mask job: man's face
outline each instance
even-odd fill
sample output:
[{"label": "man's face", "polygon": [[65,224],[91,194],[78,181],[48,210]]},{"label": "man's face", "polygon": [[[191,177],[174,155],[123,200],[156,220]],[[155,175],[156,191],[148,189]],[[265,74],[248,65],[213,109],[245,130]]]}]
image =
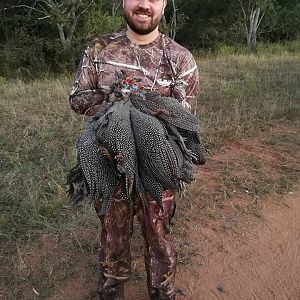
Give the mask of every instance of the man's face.
[{"label": "man's face", "polygon": [[159,24],[161,19],[164,12],[164,9],[166,5],[166,0],[123,0],[124,10],[124,16],[127,23],[130,28],[136,33],[141,35],[145,35],[150,33],[156,29]]}]

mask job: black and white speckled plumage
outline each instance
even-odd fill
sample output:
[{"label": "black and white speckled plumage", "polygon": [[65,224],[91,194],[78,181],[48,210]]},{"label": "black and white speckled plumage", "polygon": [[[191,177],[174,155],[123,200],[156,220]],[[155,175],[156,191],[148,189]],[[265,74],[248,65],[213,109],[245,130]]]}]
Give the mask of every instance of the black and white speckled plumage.
[{"label": "black and white speckled plumage", "polygon": [[160,118],[175,126],[175,127],[194,132],[199,134],[200,130],[199,121],[196,116],[195,116],[186,108],[182,106],[182,104],[175,99],[170,97],[161,97],[160,95],[153,93],[145,93],[145,97],[148,108],[152,110],[163,109],[167,110],[169,114],[167,115],[164,114],[160,115]]},{"label": "black and white speckled plumage", "polygon": [[112,159],[117,159],[117,170],[125,175],[126,191],[127,199],[131,199],[132,194],[138,174],[137,167],[137,162],[135,144],[135,140],[131,125],[130,116],[130,112],[131,102],[124,100],[116,101],[112,107],[108,109],[103,120],[104,125],[100,124],[97,129],[96,134],[96,138],[99,144],[106,147]]},{"label": "black and white speckled plumage", "polygon": [[[122,99],[116,97],[112,103],[104,103],[101,110],[93,117],[89,121],[86,129],[78,140],[77,149],[81,169],[89,188],[91,198],[103,198],[102,213],[104,213],[109,209],[114,191],[119,184],[125,184],[125,193],[124,198],[132,202],[137,193],[144,198],[148,192],[162,209],[162,192],[166,189],[174,189],[180,191],[183,182],[188,183],[194,180],[193,168],[192,164],[204,164],[203,148],[200,141],[198,119],[194,116],[175,99],[167,97],[161,97],[156,93],[140,94],[128,94]],[[100,149],[106,149],[102,153]]]},{"label": "black and white speckled plumage", "polygon": [[137,153],[140,159],[140,166],[148,175],[152,177],[163,186],[164,189],[179,189],[179,170],[173,150],[167,138],[165,130],[161,123],[156,118],[143,113],[135,108],[130,109],[131,122],[136,143],[136,147]]},{"label": "black and white speckled plumage", "polygon": [[[192,114],[189,110],[181,105],[176,99],[169,97],[161,97],[159,94],[151,92],[145,94],[143,102],[151,111],[164,110],[168,111],[168,114],[159,114],[158,118],[160,118],[165,124],[170,133],[175,135],[178,139],[178,143],[182,146],[187,148],[194,155],[187,155],[191,157],[194,164],[201,165],[205,164],[204,148],[201,142],[199,121],[197,117]],[[174,129],[179,132],[179,134],[174,132]],[[182,136],[183,140],[179,141]]]},{"label": "black and white speckled plumage", "polygon": [[102,213],[104,213],[109,209],[112,202],[112,197],[113,193],[120,181],[120,179],[112,168],[108,161],[106,157],[99,152],[99,146],[95,139],[95,134],[90,128],[83,132],[83,133],[78,140],[77,145],[77,149],[78,159],[83,172],[85,178],[88,184],[91,198],[103,198]]},{"label": "black and white speckled plumage", "polygon": [[179,146],[176,141],[172,138],[168,138],[174,152],[179,170],[179,179],[185,183],[189,184],[195,179],[194,174],[193,166],[191,162],[185,158]]},{"label": "black and white speckled plumage", "polygon": [[151,196],[157,203],[162,210],[162,196],[164,188],[163,188],[162,184],[158,182],[155,178],[150,176],[143,168],[140,168],[140,173],[139,173],[142,184],[143,182],[143,187],[146,193],[149,193]]}]

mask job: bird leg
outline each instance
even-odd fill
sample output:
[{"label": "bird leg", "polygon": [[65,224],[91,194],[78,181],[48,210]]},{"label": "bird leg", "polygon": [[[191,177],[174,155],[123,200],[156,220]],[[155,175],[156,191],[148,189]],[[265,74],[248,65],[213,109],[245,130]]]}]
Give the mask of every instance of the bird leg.
[{"label": "bird leg", "polygon": [[154,109],[153,111],[154,115],[152,116],[159,117],[163,115],[166,116],[170,116],[170,112],[166,109]]},{"label": "bird leg", "polygon": [[100,153],[104,156],[110,160],[112,160],[111,156],[107,148],[103,147],[100,147]]},{"label": "bird leg", "polygon": [[197,157],[192,151],[187,148],[184,142],[184,139],[179,132],[176,127],[166,122],[165,122],[167,130],[168,128],[169,133],[173,134],[178,142],[179,147],[180,147],[183,154],[187,159],[197,159]]},{"label": "bird leg", "polygon": [[117,162],[117,168],[120,173],[124,173],[126,172],[125,161],[125,160],[122,154],[117,154],[115,157],[115,158]]}]

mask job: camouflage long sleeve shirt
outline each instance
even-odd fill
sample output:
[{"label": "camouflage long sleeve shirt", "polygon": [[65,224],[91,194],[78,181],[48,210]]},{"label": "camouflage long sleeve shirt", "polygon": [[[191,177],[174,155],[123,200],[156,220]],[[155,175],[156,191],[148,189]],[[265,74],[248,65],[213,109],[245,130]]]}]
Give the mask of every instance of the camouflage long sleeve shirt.
[{"label": "camouflage long sleeve shirt", "polygon": [[73,110],[79,113],[89,115],[94,115],[99,109],[106,96],[103,91],[116,81],[115,73],[121,71],[125,72],[127,76],[137,77],[141,79],[145,90],[154,90],[158,91],[165,96],[171,96],[179,100],[186,106],[191,108],[197,95],[199,82],[199,78],[197,66],[193,56],[188,50],[171,39],[161,34],[152,42],[146,45],[138,45],[130,41],[127,37],[125,32],[121,32],[94,39],[91,45],[86,49],[83,57],[78,69],[76,78],[72,90],[70,98],[70,103]]}]

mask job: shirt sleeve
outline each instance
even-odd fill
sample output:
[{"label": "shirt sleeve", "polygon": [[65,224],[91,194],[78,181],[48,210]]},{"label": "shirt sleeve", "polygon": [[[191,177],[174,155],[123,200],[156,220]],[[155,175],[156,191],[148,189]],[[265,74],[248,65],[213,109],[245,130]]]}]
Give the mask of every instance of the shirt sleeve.
[{"label": "shirt sleeve", "polygon": [[94,46],[89,46],[85,51],[82,59],[78,68],[76,77],[74,82],[69,100],[72,108],[75,112],[91,116],[95,114],[99,109],[102,103],[107,97],[103,89],[98,87],[98,74],[96,66],[94,62],[95,52],[96,47],[94,43]]},{"label": "shirt sleeve", "polygon": [[181,53],[178,58],[176,69],[176,78],[174,87],[173,91],[174,97],[181,101],[184,106],[194,110],[194,108],[196,105],[197,98],[199,91],[199,77],[198,68],[195,60],[192,54],[188,51]]}]

